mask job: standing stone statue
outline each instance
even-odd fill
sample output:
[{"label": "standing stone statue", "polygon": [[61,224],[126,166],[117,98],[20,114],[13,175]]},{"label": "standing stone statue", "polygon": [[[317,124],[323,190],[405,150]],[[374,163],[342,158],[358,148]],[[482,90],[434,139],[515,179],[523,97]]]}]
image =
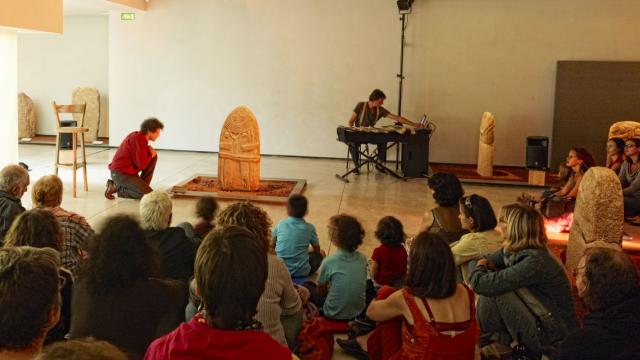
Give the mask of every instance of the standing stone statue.
[{"label": "standing stone statue", "polygon": [[494,116],[489,112],[484,112],[481,120],[480,129],[480,133],[478,149],[478,156],[477,171],[480,176],[493,176],[494,145],[495,125]]},{"label": "standing stone statue", "polygon": [[235,109],[226,117],[221,133],[218,166],[218,178],[221,189],[227,191],[253,191],[258,190],[260,183],[260,144],[259,129],[257,121],[250,109],[244,106],[240,106]]},{"label": "standing stone statue", "polygon": [[32,138],[36,133],[37,121],[35,112],[35,108],[32,100],[29,96],[24,93],[18,93],[18,120],[19,124],[18,129],[18,134],[19,138]]},{"label": "standing stone statue", "polygon": [[[83,87],[79,87],[73,90],[72,100],[73,104],[79,104],[86,103],[86,107],[84,121],[84,126],[90,129],[85,135],[85,142],[91,142],[98,139],[98,133],[100,121],[100,92],[95,88]],[[78,127],[80,124],[81,114],[73,114],[74,120],[78,121]]]},{"label": "standing stone statue", "polygon": [[621,184],[615,172],[605,167],[592,167],[585,174],[580,184],[574,212],[573,222],[570,232],[567,246],[566,267],[570,270],[574,269],[587,248],[594,247],[605,247],[621,249],[623,230],[624,210]]}]

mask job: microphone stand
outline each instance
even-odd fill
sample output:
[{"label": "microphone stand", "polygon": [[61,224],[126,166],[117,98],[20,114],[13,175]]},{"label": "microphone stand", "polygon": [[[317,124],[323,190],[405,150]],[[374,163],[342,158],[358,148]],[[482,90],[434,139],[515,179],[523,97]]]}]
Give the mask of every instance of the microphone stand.
[{"label": "microphone stand", "polygon": [[[405,33],[406,25],[407,21],[408,11],[401,11],[401,15],[400,19],[401,23],[401,36],[400,67],[400,71],[397,77],[399,80],[398,106],[398,110],[397,112],[398,116],[402,116],[402,105],[403,91],[404,69],[404,59],[405,37]],[[400,149],[401,143],[396,143],[396,171],[398,171],[400,162]],[[396,123],[396,125],[400,125],[402,123]]]}]

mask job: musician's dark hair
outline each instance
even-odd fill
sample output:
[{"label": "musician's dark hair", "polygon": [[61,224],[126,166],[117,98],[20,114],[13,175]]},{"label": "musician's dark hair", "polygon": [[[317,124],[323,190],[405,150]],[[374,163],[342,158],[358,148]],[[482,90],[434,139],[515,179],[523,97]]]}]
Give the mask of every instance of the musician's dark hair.
[{"label": "musician's dark hair", "polygon": [[443,207],[449,207],[458,206],[459,199],[464,195],[464,191],[458,178],[454,174],[443,172],[441,173],[436,173],[428,179],[428,185],[433,191],[433,197],[437,204]]},{"label": "musician's dark hair", "polygon": [[374,89],[376,90],[373,90],[369,97],[369,101],[374,101],[382,99],[386,99],[386,95],[379,89]]},{"label": "musician's dark hair", "polygon": [[365,232],[361,224],[355,217],[344,214],[339,214],[331,217],[329,221],[329,232],[330,240],[338,247],[349,252],[355,252],[362,243],[364,238]]},{"label": "musician's dark hair", "polygon": [[147,134],[152,133],[159,129],[164,129],[164,126],[162,122],[156,118],[147,118],[141,123],[140,128],[140,132]]},{"label": "musician's dark hair", "polygon": [[288,215],[297,218],[303,218],[307,212],[308,206],[308,201],[306,197],[302,195],[298,194],[293,194],[295,195],[290,196],[288,200],[287,207]]}]

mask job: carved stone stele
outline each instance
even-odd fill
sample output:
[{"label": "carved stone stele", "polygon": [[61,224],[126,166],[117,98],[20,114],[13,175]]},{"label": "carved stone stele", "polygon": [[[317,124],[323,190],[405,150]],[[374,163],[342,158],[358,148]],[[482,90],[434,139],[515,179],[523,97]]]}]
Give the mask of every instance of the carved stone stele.
[{"label": "carved stone stele", "polygon": [[621,184],[615,172],[605,167],[592,167],[585,174],[580,184],[574,212],[574,216],[567,246],[566,267],[571,270],[575,268],[587,248],[594,247],[609,247],[621,250],[624,214],[623,200]]},{"label": "carved stone stele", "polygon": [[[96,88],[82,87],[78,87],[73,90],[72,100],[73,104],[79,104],[86,103],[86,107],[84,121],[84,126],[90,129],[84,136],[86,142],[90,142],[97,140],[100,120],[100,93]],[[81,114],[73,114],[73,118],[78,122],[78,126],[80,126],[80,122]]]},{"label": "carved stone stele", "polygon": [[478,151],[478,156],[477,171],[480,176],[493,176],[494,147],[495,125],[494,116],[489,112],[484,112],[481,120],[480,129],[480,133]]},{"label": "carved stone stele", "polygon": [[257,121],[250,109],[244,106],[240,106],[233,110],[227,117],[221,130],[218,166],[218,178],[221,189],[228,191],[253,191],[258,190],[260,183],[260,144],[259,129]]},{"label": "carved stone stele", "polygon": [[19,138],[29,138],[34,137],[36,133],[37,121],[35,112],[35,108],[32,100],[29,96],[24,93],[18,93],[18,120],[19,124],[18,126]]},{"label": "carved stone stele", "polygon": [[621,138],[625,141],[631,138],[640,138],[640,123],[633,121],[621,121],[615,123],[611,125],[609,130],[608,139],[616,137]]}]

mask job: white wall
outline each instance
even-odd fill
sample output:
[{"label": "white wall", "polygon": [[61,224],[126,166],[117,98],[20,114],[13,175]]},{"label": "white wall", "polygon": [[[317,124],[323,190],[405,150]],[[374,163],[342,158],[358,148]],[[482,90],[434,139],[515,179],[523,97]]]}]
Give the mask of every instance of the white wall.
[{"label": "white wall", "polygon": [[55,119],[51,105],[52,100],[62,104],[71,103],[73,89],[80,86],[97,88],[101,95],[101,115],[99,136],[109,136],[108,89],[108,15],[99,16],[65,17],[63,34],[18,33],[18,90],[30,96],[34,102],[38,119],[37,134],[55,135]]},{"label": "white wall", "polygon": [[0,168],[10,163],[16,163],[18,159],[18,126],[17,95],[16,91],[17,87],[17,37],[15,29],[0,28],[0,125],[2,129],[0,133]]},{"label": "white wall", "polygon": [[[336,141],[335,126],[345,124],[355,103],[367,97],[372,88],[381,88],[388,94],[387,109],[396,112],[400,25],[394,0],[333,0],[311,1],[277,0],[153,0],[146,13],[138,13],[135,22],[120,21],[118,13],[109,17],[109,83],[112,143],[118,142],[147,116],[158,116],[167,126],[157,145],[162,148],[217,151],[220,128],[227,114],[237,105],[246,104],[254,111],[261,126],[262,153],[271,154],[345,157],[345,146]],[[640,2],[633,0],[549,0],[527,1],[499,0],[417,0],[407,31],[406,89],[403,115],[414,119],[426,111],[439,126],[432,140],[431,161],[475,163],[479,122],[483,111],[493,111],[497,121],[496,164],[523,165],[525,136],[531,135],[551,135],[556,60],[639,60],[640,44],[636,39],[640,29]]]}]

